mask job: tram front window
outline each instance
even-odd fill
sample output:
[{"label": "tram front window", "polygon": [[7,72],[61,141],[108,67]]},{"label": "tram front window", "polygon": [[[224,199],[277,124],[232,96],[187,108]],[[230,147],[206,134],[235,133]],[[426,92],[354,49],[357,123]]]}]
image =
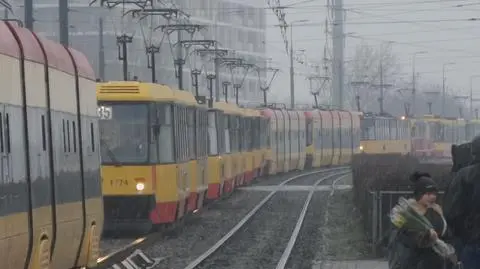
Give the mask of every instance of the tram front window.
[{"label": "tram front window", "polygon": [[148,124],[148,108],[147,104],[101,104],[98,109],[98,113],[100,118],[99,122],[101,142],[101,152],[102,164],[133,164],[146,163],[148,160],[148,135],[149,131]]},{"label": "tram front window", "polygon": [[365,118],[361,120],[361,125],[362,129],[361,136],[361,140],[375,140],[375,123],[374,119],[370,118]]}]

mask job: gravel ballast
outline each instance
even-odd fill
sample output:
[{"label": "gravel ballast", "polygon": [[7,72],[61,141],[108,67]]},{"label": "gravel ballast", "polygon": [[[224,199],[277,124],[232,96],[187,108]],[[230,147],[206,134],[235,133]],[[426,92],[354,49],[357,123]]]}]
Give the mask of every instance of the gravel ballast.
[{"label": "gravel ballast", "polygon": [[[308,193],[307,191],[288,191],[286,192],[279,192],[261,209],[257,213],[246,226],[240,229],[227,243],[228,247],[222,247],[201,268],[266,268],[275,267],[290,237]],[[206,209],[188,218],[184,225],[165,235],[165,237],[153,245],[142,249],[148,257],[164,259],[155,268],[183,269],[187,264],[195,259],[216,243],[236,225],[244,216],[269,194],[269,192],[254,190],[244,190],[238,189],[229,197],[213,203]],[[291,177],[307,173],[304,171],[300,171],[258,180],[250,186],[267,185],[276,185]],[[131,242],[132,239],[102,241],[102,256]],[[324,176],[335,173],[331,172],[318,173],[292,180],[292,185],[311,185]],[[333,176],[319,184],[329,186],[339,176]],[[311,207],[317,208],[316,202],[312,201]],[[313,259],[314,254],[310,254],[309,262]]]},{"label": "gravel ballast", "polygon": [[275,268],[288,242],[308,193],[306,192],[278,192],[253,216],[249,223],[244,226],[223,246],[203,263],[199,268],[205,269],[216,268]]},{"label": "gravel ballast", "polygon": [[100,257],[107,255],[112,252],[116,251],[126,246],[134,241],[134,239],[114,239],[106,238],[108,239],[103,239],[100,243]]},{"label": "gravel ballast", "polygon": [[[327,261],[341,261],[362,259],[366,258],[368,243],[363,232],[361,218],[355,207],[353,200],[353,194],[351,190],[335,190],[333,193],[329,191],[315,192],[306,216],[294,249],[290,257],[287,268],[293,269],[310,268],[315,264],[320,264]],[[335,184],[351,184],[351,176],[348,176]]]},{"label": "gravel ballast", "polygon": [[182,269],[191,261],[196,258],[212,246],[226,234],[232,228],[252,209],[264,198],[268,195],[268,192],[236,190],[229,198],[210,205],[208,209],[193,216],[187,221],[182,229],[178,229],[168,234],[165,238],[154,245],[147,248],[144,252],[151,258],[167,258],[156,268]]}]

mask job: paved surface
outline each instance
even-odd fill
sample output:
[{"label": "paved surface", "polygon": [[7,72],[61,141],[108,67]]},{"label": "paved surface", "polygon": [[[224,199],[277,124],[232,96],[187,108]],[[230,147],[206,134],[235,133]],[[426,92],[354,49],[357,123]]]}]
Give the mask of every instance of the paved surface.
[{"label": "paved surface", "polygon": [[358,260],[356,261],[325,261],[324,263],[320,262],[316,262],[312,267],[312,269],[388,269],[388,264],[386,261],[376,260]]}]

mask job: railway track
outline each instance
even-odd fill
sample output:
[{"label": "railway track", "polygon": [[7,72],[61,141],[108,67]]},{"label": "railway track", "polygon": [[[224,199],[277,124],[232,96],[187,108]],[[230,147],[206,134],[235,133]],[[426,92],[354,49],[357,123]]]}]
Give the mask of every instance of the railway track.
[{"label": "railway track", "polygon": [[[345,175],[351,173],[342,168],[331,171],[319,179],[316,175],[325,171],[316,172],[304,174],[290,178],[278,185],[294,184],[295,179],[302,179],[301,183],[306,185],[309,181],[311,187],[308,193],[302,192],[289,192],[273,191],[245,216],[236,226],[213,246],[200,256],[185,267],[185,269],[216,268],[271,268],[282,269],[286,268],[302,226],[316,188],[320,185],[330,185],[333,192],[335,184]],[[257,250],[262,248],[262,253],[257,253],[254,246],[258,246]]]},{"label": "railway track", "polygon": [[[102,249],[101,252],[104,256],[98,259],[98,269],[121,269],[125,268],[142,269],[152,268],[156,263],[160,262],[145,256],[141,251],[153,245],[157,242],[161,240],[172,231],[183,225],[183,222],[177,225],[163,231],[150,234],[139,238],[134,239],[107,239],[109,242],[102,242],[102,245],[109,249]],[[290,173],[288,179],[284,180],[279,184],[277,179],[276,185],[283,186],[300,179],[304,179],[306,177],[314,177],[327,172],[325,179],[336,176],[332,173],[345,173],[347,167],[339,167],[337,168],[322,169],[315,171],[298,173]],[[245,216],[244,220],[252,217],[255,213],[259,209],[279,191],[272,191],[248,214]],[[215,202],[225,202],[223,201],[229,197],[225,197]],[[304,193],[302,201],[309,198]],[[128,263],[132,264],[136,264],[128,268]],[[232,231],[229,232],[224,238],[229,235]],[[204,208],[208,210],[208,206]]]}]

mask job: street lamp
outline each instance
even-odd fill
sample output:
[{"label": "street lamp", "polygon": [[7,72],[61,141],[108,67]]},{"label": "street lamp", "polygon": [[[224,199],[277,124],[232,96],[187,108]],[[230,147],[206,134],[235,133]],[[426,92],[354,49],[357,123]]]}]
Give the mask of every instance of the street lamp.
[{"label": "street lamp", "polygon": [[445,117],[445,111],[446,93],[445,81],[446,79],[445,71],[445,67],[448,65],[454,65],[455,63],[453,62],[443,63],[442,74],[442,116]]},{"label": "street lamp", "polygon": [[293,26],[295,23],[299,23],[308,22],[309,20],[304,19],[306,20],[297,20],[293,21],[288,24],[288,27],[290,27],[290,88],[291,108],[293,109],[295,105],[294,90],[294,61],[293,50],[294,52],[293,45]]},{"label": "street lamp", "polygon": [[470,115],[472,119],[473,117],[473,79],[476,78],[480,77],[480,75],[472,75],[474,76],[470,76]]},{"label": "street lamp", "polygon": [[415,65],[416,55],[429,53],[426,51],[420,51],[413,53],[412,66],[412,107],[413,105],[412,111],[412,115],[415,116],[416,110],[416,80]]}]

